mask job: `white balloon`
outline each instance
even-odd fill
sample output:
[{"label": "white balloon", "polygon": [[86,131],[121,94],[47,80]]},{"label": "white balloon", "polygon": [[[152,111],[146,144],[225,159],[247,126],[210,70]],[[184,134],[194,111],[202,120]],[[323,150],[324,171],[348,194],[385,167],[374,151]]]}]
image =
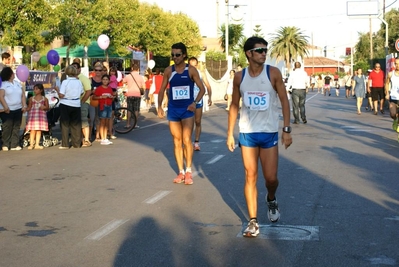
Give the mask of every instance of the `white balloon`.
[{"label": "white balloon", "polygon": [[117,74],[117,81],[119,82],[123,79],[122,74],[118,69]]},{"label": "white balloon", "polygon": [[153,60],[149,60],[148,63],[148,68],[153,69],[155,66],[155,61]]}]

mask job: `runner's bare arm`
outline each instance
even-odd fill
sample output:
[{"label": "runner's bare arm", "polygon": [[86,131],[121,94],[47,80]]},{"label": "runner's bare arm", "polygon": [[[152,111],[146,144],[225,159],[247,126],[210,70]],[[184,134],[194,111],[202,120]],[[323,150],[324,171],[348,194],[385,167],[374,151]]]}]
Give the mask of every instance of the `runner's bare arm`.
[{"label": "runner's bare arm", "polygon": [[235,74],[233,81],[233,90],[232,99],[229,111],[228,120],[227,140],[226,144],[228,149],[232,152],[233,152],[235,147],[234,134],[234,129],[238,114],[240,98],[241,98],[240,90],[240,86],[242,75],[242,71],[240,71]]},{"label": "runner's bare arm", "polygon": [[164,96],[164,93],[166,88],[168,84],[169,79],[171,74],[171,68],[170,66],[165,69],[162,82],[159,93],[158,94],[158,109],[162,108],[162,104]]},{"label": "runner's bare arm", "polygon": [[200,90],[200,91],[198,94],[196,99],[194,99],[194,101],[199,102],[202,98],[205,93],[205,88],[203,83],[200,78],[198,70],[194,67],[190,65],[189,68],[189,73],[191,78],[196,84]]}]

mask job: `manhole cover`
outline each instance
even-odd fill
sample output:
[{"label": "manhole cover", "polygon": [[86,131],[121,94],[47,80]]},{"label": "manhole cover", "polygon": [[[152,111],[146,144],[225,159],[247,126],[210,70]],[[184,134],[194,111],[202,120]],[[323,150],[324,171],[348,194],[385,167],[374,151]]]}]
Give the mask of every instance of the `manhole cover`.
[{"label": "manhole cover", "polygon": [[[269,239],[280,240],[290,240],[315,241],[319,240],[319,227],[315,226],[303,226],[281,225],[264,225],[260,224],[260,233],[257,238]],[[248,223],[243,223],[242,228],[240,233],[238,233],[237,237],[243,237],[242,232],[246,227]]]}]

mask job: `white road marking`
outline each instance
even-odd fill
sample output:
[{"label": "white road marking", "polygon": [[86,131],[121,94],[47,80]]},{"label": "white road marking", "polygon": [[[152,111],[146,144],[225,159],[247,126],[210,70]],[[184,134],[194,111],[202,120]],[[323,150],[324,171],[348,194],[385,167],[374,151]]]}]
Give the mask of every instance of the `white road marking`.
[{"label": "white road marking", "polygon": [[369,127],[364,128],[366,127],[356,126],[343,126],[339,127],[341,128],[348,131],[361,132],[370,132],[375,131]]},{"label": "white road marking", "polygon": [[225,141],[225,139],[214,139],[216,140],[212,140],[209,142],[214,143],[220,143]]},{"label": "white road marking", "polygon": [[144,202],[145,203],[149,204],[153,204],[155,203],[166,196],[170,193],[172,192],[170,191],[160,191],[158,192],[151,197],[146,199]]},{"label": "white road marking", "polygon": [[318,95],[318,93],[312,96],[313,97],[306,98],[306,101],[305,102],[311,101],[310,100]]},{"label": "white road marking", "polygon": [[348,131],[355,132],[371,132],[374,130],[370,129],[351,129],[349,130],[348,128]]},{"label": "white road marking", "polygon": [[128,221],[127,219],[123,220],[117,220],[115,219],[113,220],[102,227],[96,231],[87,236],[85,239],[92,240],[100,240],[107,235]]},{"label": "white road marking", "polygon": [[161,124],[167,123],[169,121],[166,120],[164,121],[160,121],[162,122],[155,123],[148,125],[144,126],[140,126],[140,129],[144,129],[147,128]]},{"label": "white road marking", "polygon": [[223,158],[225,155],[218,155],[214,157],[210,160],[205,163],[206,164],[212,164]]}]

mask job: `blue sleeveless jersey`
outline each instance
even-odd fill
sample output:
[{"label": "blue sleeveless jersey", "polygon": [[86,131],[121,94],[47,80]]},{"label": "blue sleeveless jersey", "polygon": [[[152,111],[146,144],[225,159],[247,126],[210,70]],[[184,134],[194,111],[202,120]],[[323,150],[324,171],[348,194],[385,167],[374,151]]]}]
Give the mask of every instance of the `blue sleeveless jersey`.
[{"label": "blue sleeveless jersey", "polygon": [[175,65],[172,65],[172,72],[171,76],[169,80],[169,88],[168,97],[169,99],[168,104],[168,108],[185,108],[192,104],[194,100],[194,81],[191,80],[188,69],[188,63],[186,66],[182,74],[177,73],[175,69]]}]

